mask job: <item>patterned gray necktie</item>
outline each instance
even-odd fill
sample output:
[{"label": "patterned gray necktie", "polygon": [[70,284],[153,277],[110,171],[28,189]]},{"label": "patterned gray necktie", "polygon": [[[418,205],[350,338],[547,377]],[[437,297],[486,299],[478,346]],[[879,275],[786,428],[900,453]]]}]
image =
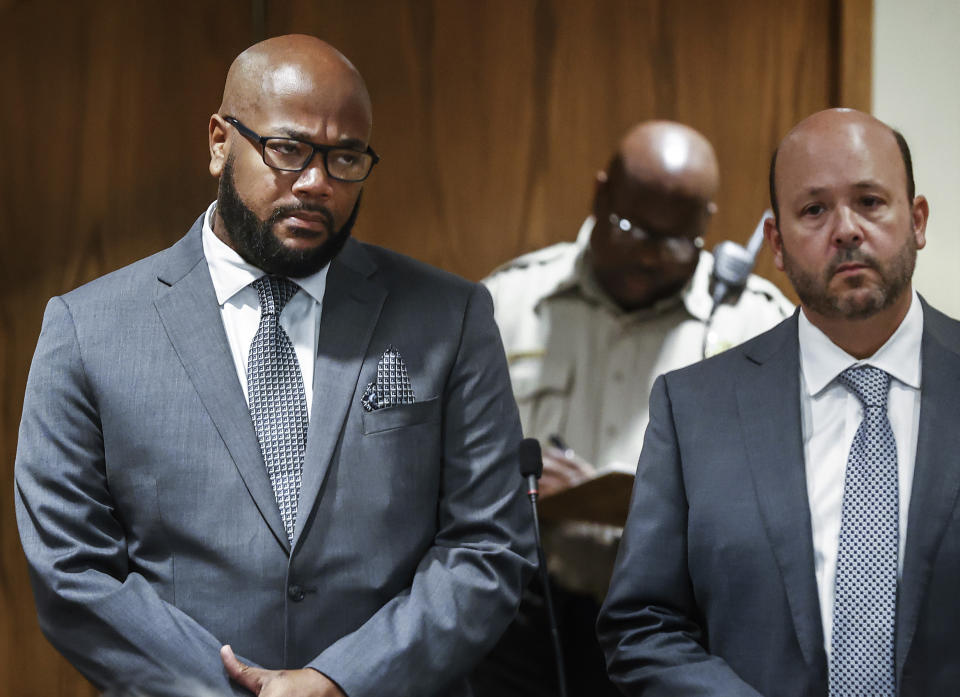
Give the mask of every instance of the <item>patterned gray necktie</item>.
[{"label": "patterned gray necktie", "polygon": [[251,284],[258,292],[261,311],[260,323],[250,348],[247,367],[247,379],[249,408],[288,539],[292,542],[293,538],[306,442],[308,414],[303,380],[294,347],[279,321],[284,307],[300,288],[286,278],[264,276]]},{"label": "patterned gray necktie", "polygon": [[899,538],[898,533],[899,506],[896,444],[886,410],[890,376],[882,370],[869,366],[854,366],[843,372],[837,379],[862,402],[864,415],[851,447],[845,476],[837,566],[829,678],[829,697],[895,697],[894,641]]}]

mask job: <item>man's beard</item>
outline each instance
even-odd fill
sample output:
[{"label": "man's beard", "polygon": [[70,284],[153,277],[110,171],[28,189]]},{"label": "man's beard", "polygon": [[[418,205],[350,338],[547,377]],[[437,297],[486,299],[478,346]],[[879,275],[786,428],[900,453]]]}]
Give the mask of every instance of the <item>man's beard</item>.
[{"label": "man's beard", "polygon": [[[359,196],[349,217],[339,231],[332,232],[334,223],[332,212],[325,206],[304,204],[276,208],[267,220],[261,220],[242,201],[235,187],[233,173],[233,157],[228,157],[220,178],[217,208],[233,247],[244,260],[269,274],[297,278],[306,277],[322,269],[340,252],[350,235],[359,210],[360,200]],[[273,232],[274,225],[284,217],[298,211],[309,211],[324,216],[330,235],[328,239],[315,248],[307,250],[292,250],[283,246]]]},{"label": "man's beard", "polygon": [[[868,318],[893,305],[910,285],[915,265],[917,251],[916,240],[911,233],[895,257],[883,268],[874,258],[857,249],[839,250],[826,269],[819,277],[800,268],[790,256],[781,241],[784,269],[803,305],[822,316],[855,320]],[[830,283],[839,265],[847,263],[863,264],[876,271],[880,278],[879,284],[865,293],[851,293],[843,291],[863,288],[868,281],[861,277],[854,277],[847,280],[846,288],[838,292],[830,290]]]}]

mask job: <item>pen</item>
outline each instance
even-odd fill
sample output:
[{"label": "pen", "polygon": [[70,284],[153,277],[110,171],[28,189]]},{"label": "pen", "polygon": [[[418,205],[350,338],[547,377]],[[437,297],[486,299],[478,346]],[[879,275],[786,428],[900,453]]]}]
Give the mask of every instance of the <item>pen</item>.
[{"label": "pen", "polygon": [[556,448],[561,450],[566,458],[571,459],[575,458],[575,452],[559,434],[551,434],[548,439],[551,445]]}]

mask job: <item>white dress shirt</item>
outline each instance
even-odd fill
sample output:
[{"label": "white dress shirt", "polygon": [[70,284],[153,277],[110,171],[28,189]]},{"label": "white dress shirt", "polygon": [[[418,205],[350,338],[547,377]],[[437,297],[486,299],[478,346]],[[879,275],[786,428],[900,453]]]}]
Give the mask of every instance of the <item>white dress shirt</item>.
[{"label": "white dress shirt", "polygon": [[[238,253],[218,238],[213,232],[212,223],[216,201],[207,208],[202,230],[203,251],[209,268],[228,341],[244,396],[248,402],[246,370],[250,347],[259,325],[261,314],[258,293],[250,284],[264,275],[263,271],[243,260]],[[292,342],[302,373],[309,417],[312,407],[312,392],[315,361],[328,266],[305,278],[291,279],[302,290],[293,296],[281,313],[280,323]]]},{"label": "white dress shirt", "polygon": [[808,320],[801,310],[799,317],[799,337],[801,372],[801,407],[807,490],[811,515],[815,568],[826,653],[830,655],[835,580],[841,522],[841,510],[847,460],[855,434],[862,420],[863,410],[859,398],[834,379],[851,365],[868,364],[883,370],[892,376],[888,401],[888,414],[897,447],[899,502],[899,531],[898,580],[902,574],[908,510],[914,471],[921,396],[920,390],[921,370],[920,350],[923,327],[923,313],[918,297],[914,291],[911,305],[902,323],[884,345],[871,357],[859,361],[842,350]]}]

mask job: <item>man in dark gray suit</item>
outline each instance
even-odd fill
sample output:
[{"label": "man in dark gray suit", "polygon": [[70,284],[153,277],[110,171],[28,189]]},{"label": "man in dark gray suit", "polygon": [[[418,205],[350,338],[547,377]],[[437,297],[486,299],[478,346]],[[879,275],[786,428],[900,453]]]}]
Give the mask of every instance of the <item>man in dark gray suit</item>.
[{"label": "man in dark gray suit", "polygon": [[152,695],[180,695],[197,686],[225,695],[469,695],[464,677],[510,621],[531,566],[532,542],[514,454],[521,435],[489,294],[480,286],[350,238],[363,183],[378,159],[369,144],[372,119],[369,95],[358,72],[337,50],[310,36],[270,38],[240,54],[228,73],[221,109],[209,119],[210,172],[219,179],[219,198],[175,246],[49,302],[29,379],[16,461],[16,506],[42,628],[53,644],[97,686],[128,686]]},{"label": "man in dark gray suit", "polygon": [[786,136],[771,164],[771,198],[777,218],[765,230],[779,269],[785,271],[801,299],[801,310],[776,328],[717,357],[659,378],[651,394],[650,421],[641,455],[629,520],[598,629],[613,680],[628,695],[714,695],[726,697],[913,696],[954,693],[960,680],[955,631],[960,621],[960,516],[956,505],[960,483],[960,325],[920,300],[910,284],[917,251],[924,246],[928,204],[915,194],[909,152],[903,137],[869,115],[849,110],[828,110],[804,120]]}]

